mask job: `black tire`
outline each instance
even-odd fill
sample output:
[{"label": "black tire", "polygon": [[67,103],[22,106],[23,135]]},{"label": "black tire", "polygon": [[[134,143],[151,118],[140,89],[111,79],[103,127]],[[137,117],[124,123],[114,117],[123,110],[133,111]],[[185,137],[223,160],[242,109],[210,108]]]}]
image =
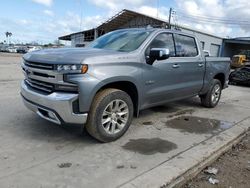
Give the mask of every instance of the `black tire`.
[{"label": "black tire", "polygon": [[[109,88],[111,89],[106,89],[97,93],[93,101],[88,117],[86,128],[89,134],[98,140],[102,142],[111,142],[116,140],[122,136],[128,129],[131,123],[133,116],[134,111],[133,104],[133,103],[129,95],[125,92],[121,90],[115,89]],[[127,121],[124,126],[119,132],[112,134],[108,134],[104,128],[102,124],[102,119],[104,110],[105,110],[110,103],[115,100],[121,100],[127,104],[128,114]]]},{"label": "black tire", "polygon": [[[210,87],[209,91],[205,94],[200,96],[201,102],[201,104],[205,107],[209,108],[213,108],[217,105],[219,101],[221,96],[222,86],[221,82],[219,80],[215,79],[213,79],[213,80]],[[213,94],[215,87],[219,87],[219,90],[218,99],[215,101],[212,100]]]}]

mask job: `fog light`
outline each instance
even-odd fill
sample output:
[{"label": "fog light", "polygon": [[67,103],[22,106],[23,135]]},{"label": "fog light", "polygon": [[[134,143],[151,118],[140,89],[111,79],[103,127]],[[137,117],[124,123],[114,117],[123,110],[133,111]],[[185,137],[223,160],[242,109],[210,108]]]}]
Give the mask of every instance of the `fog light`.
[{"label": "fog light", "polygon": [[56,119],[55,114],[49,111],[48,114],[48,116],[52,119]]}]

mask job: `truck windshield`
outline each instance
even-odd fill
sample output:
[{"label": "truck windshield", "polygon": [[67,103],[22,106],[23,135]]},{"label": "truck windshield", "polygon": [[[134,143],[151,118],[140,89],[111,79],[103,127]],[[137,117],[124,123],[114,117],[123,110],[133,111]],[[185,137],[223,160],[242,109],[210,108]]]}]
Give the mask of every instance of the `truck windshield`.
[{"label": "truck windshield", "polygon": [[129,30],[131,31],[125,30],[122,30],[118,31],[114,31],[106,34],[92,42],[89,47],[95,48],[112,50],[124,52],[130,52],[136,50],[145,40],[149,35],[151,32],[152,31],[140,30]]}]

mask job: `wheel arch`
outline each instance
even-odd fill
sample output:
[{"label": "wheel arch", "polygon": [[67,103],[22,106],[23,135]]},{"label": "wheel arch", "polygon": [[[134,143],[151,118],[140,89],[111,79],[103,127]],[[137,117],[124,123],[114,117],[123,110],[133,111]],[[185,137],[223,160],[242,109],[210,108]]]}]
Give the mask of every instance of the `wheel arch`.
[{"label": "wheel arch", "polygon": [[130,81],[120,80],[119,81],[115,81],[106,83],[98,87],[100,88],[96,89],[94,96],[99,92],[105,89],[112,88],[121,90],[125,92],[130,96],[133,103],[134,111],[134,115],[138,116],[139,110],[139,103],[140,105],[139,97],[139,93],[138,86],[134,83]]},{"label": "wheel arch", "polygon": [[225,85],[225,74],[223,73],[218,73],[212,78],[219,80],[221,83],[223,89]]}]

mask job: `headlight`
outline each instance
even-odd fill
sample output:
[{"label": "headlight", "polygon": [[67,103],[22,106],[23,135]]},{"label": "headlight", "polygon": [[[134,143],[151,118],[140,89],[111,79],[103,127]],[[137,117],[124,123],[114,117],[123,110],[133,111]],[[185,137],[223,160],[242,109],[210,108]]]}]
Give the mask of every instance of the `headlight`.
[{"label": "headlight", "polygon": [[70,72],[77,73],[83,73],[83,74],[87,72],[88,68],[88,65],[84,64],[85,65],[73,64],[71,65],[57,65],[56,69],[57,69],[58,72],[68,72],[72,73]]}]

